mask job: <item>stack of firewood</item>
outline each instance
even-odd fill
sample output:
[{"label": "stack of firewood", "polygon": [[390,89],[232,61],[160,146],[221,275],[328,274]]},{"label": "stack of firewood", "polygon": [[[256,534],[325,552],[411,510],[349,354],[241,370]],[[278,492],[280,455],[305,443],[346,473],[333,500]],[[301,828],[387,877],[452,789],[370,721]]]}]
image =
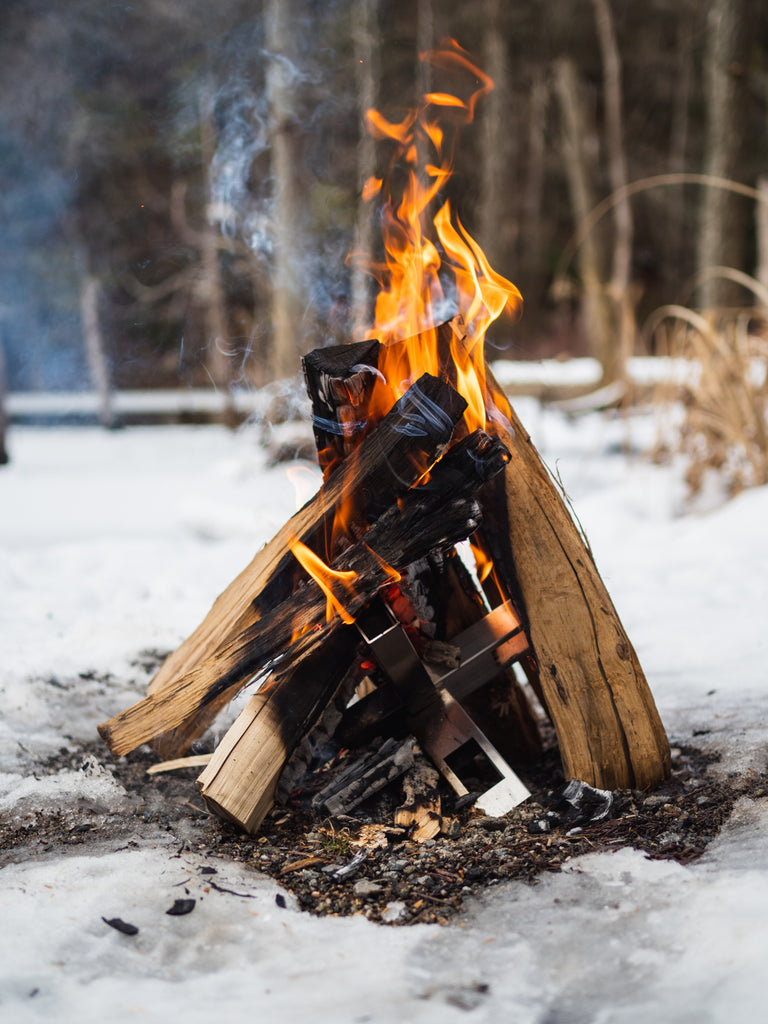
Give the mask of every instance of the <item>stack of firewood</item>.
[{"label": "stack of firewood", "polygon": [[[318,799],[325,810],[349,806],[413,767],[413,736],[457,794],[466,794],[465,765],[483,760],[490,772],[476,804],[489,814],[503,814],[527,795],[509,764],[535,756],[540,747],[536,715],[511,665],[518,661],[556,731],[565,775],[602,788],[650,788],[669,774],[669,745],[640,665],[584,542],[544,465],[486,367],[486,430],[469,430],[450,352],[467,337],[458,318],[438,328],[439,374],[417,378],[382,418],[370,414],[379,378],[380,343],[373,341],[316,350],[303,359],[324,483],[220,596],[201,625],[163,664],[144,699],[98,728],[115,756],[149,742],[165,759],[182,757],[239,689],[255,680],[261,685],[221,741],[197,782],[210,809],[254,832],[276,799],[301,777],[295,768],[319,731],[349,748],[380,738],[376,751]],[[468,537],[485,568],[479,584],[456,553],[455,544]]]}]

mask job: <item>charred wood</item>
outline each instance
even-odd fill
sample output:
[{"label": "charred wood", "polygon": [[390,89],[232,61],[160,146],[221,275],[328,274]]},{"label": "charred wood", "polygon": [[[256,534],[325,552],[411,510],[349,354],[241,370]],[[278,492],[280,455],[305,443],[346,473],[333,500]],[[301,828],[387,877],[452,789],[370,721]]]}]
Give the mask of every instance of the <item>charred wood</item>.
[{"label": "charred wood", "polygon": [[380,343],[374,340],[328,347],[314,350],[303,357],[302,364],[307,392],[312,402],[313,426],[319,462],[325,476],[357,446],[372,426],[367,410],[369,396],[376,379]]},{"label": "charred wood", "polygon": [[[337,626],[338,620],[326,621],[327,596],[314,580],[306,580],[288,597],[213,651],[203,662],[160,691],[153,692],[132,707],[99,726],[99,732],[114,754],[124,754],[197,716],[210,705],[274,663],[313,649]],[[331,564],[335,573],[355,573],[354,586],[342,586],[333,578],[328,585],[349,618],[355,618],[380,588],[392,580],[394,574],[432,550],[451,546],[472,533],[479,523],[479,508],[471,496],[490,464],[503,467],[498,444],[487,445],[487,436],[478,431],[465,441],[468,452],[473,438],[478,458],[466,460],[467,473],[476,475],[459,487],[454,465],[449,462],[444,487],[439,487],[442,463],[435,467],[429,488],[414,488],[370,527],[364,539],[351,545]]]},{"label": "charred wood", "polygon": [[354,759],[350,765],[313,797],[312,806],[317,811],[324,811],[335,816],[347,813],[397,779],[414,766],[414,737],[409,737],[399,742],[393,738],[386,740],[377,750]]},{"label": "charred wood", "polygon": [[[316,496],[294,515],[217,599],[205,619],[167,660],[150,683],[148,694],[159,694],[208,659],[221,645],[234,642],[239,634],[259,620],[264,605],[276,604],[288,597],[298,576],[303,575],[289,551],[289,542],[297,537],[328,561],[328,550],[332,543],[332,524],[341,505],[358,485],[361,489],[354,501],[361,522],[350,521],[350,529],[364,530],[369,505],[388,504],[419,479],[449,442],[453,429],[467,405],[450,386],[425,374],[396,404],[360,446],[354,468],[343,466],[323,485]],[[164,759],[185,753],[195,738],[202,734],[243,683],[242,678],[177,728],[168,728],[153,746]]]},{"label": "charred wood", "polygon": [[207,806],[219,816],[232,821],[249,832],[255,832],[272,805],[276,786],[288,758],[328,703],[355,656],[360,639],[353,628],[344,626],[335,630],[322,647],[308,653],[275,677],[251,699],[227,732],[198,780],[198,787]]}]

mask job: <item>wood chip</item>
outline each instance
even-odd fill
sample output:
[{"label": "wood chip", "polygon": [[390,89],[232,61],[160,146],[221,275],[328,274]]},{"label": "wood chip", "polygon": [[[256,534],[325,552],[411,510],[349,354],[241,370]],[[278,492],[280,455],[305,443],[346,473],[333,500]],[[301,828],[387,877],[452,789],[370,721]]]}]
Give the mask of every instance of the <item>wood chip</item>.
[{"label": "wood chip", "polygon": [[310,856],[290,863],[283,866],[279,875],[284,875],[294,871],[298,871],[307,868],[322,864],[327,864],[328,862],[325,858],[317,856]]},{"label": "wood chip", "polygon": [[202,755],[194,755],[161,762],[151,766],[146,771],[147,775],[152,775],[192,767],[196,768],[207,766],[213,754],[204,754]]}]

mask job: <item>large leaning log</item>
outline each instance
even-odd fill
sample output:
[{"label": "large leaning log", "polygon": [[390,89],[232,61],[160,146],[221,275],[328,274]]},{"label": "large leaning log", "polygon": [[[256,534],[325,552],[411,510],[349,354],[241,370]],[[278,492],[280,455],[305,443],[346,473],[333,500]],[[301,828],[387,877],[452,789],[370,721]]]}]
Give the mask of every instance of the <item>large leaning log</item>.
[{"label": "large leaning log", "polygon": [[510,460],[503,475],[490,483],[482,502],[485,516],[484,531],[496,569],[512,596],[519,595],[526,616],[528,635],[536,657],[546,707],[555,727],[566,778],[576,778],[601,788],[652,788],[669,775],[670,745],[639,661],[586,544],[528,434],[489,370],[487,378],[489,393],[499,415],[492,416],[489,428],[510,451]]},{"label": "large leaning log", "polygon": [[[369,504],[385,506],[417,481],[449,441],[454,427],[462,417],[466,403],[450,386],[426,373],[413,385],[360,446],[354,464],[340,466],[323,485],[314,498],[299,511],[273,537],[216,600],[201,624],[166,660],[150,683],[148,694],[157,694],[210,657],[220,645],[233,640],[262,616],[262,605],[253,604],[256,597],[267,594],[272,604],[284,599],[290,591],[296,564],[289,552],[289,541],[296,537],[329,562],[327,546],[336,512],[354,487],[357,512],[364,517]],[[155,750],[164,758],[182,755],[236,693],[240,685],[240,679],[183,724],[154,741]]]}]

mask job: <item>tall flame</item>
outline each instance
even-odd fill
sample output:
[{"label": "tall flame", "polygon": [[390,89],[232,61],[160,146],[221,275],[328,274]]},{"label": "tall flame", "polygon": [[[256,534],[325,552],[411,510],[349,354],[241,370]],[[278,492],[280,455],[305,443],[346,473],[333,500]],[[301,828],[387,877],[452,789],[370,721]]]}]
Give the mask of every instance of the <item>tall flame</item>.
[{"label": "tall flame", "polygon": [[417,108],[395,123],[373,108],[367,112],[367,126],[372,136],[393,146],[387,175],[369,179],[363,191],[364,198],[382,197],[381,219],[384,259],[365,265],[379,283],[373,326],[366,336],[382,341],[379,368],[387,383],[375,385],[370,413],[375,419],[384,414],[418,376],[427,371],[438,376],[447,359],[440,349],[437,327],[452,316],[461,314],[466,331],[453,331],[448,359],[452,366],[451,381],[470,404],[465,419],[469,430],[487,425],[484,343],[486,330],[505,310],[518,315],[523,304],[517,287],[492,269],[482,249],[451,211],[446,199],[430,221],[430,211],[453,171],[452,147],[447,144],[447,123],[466,124],[472,122],[477,102],[493,88],[493,81],[477,67],[455,40],[447,39],[437,49],[420,54],[421,60],[443,71],[469,79],[471,92],[465,99],[445,91],[425,93]]}]

